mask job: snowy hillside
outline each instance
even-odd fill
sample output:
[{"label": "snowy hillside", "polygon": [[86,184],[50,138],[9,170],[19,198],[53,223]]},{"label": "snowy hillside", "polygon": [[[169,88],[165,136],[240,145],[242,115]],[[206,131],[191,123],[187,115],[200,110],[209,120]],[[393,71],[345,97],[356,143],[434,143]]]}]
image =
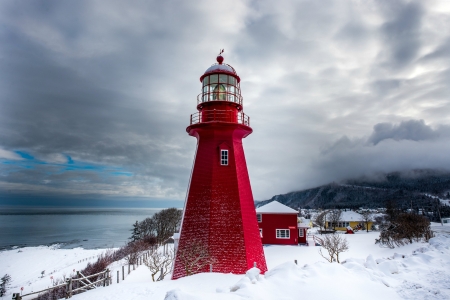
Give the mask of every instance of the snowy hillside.
[{"label": "snowy hillside", "polygon": [[[389,299],[450,299],[450,223],[443,227],[439,224],[433,224],[432,228],[439,234],[428,243],[418,243],[394,249],[383,248],[374,244],[374,239],[379,236],[377,232],[359,232],[354,235],[345,235],[350,245],[350,250],[341,256],[345,262],[341,264],[326,262],[318,253],[319,247],[291,246],[265,246],[264,249],[269,269],[267,273],[256,278],[252,274],[248,276],[242,275],[207,273],[199,274],[174,281],[167,279],[161,282],[152,283],[149,271],[144,266],[140,266],[118,285],[114,276],[112,285],[74,296],[73,300],[104,299],[165,299],[169,300],[218,299],[295,299],[303,298],[312,299]],[[83,267],[76,262],[82,257],[87,257],[97,254],[99,250],[66,249],[52,249],[47,247],[23,248],[21,252],[14,250],[0,252],[0,270],[10,274],[13,279],[11,292],[17,292],[21,286],[35,288],[50,284],[49,276],[38,278],[43,268],[53,264],[55,271],[53,275],[69,274],[73,269]],[[115,264],[111,269],[118,270],[121,265]],[[3,299],[10,299],[12,295],[8,295]],[[296,258],[298,265],[293,262]]]}]

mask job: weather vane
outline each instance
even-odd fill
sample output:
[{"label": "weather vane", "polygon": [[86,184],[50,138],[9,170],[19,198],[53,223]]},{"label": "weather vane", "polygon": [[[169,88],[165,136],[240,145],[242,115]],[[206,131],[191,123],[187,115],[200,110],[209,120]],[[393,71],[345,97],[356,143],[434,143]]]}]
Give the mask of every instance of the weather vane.
[{"label": "weather vane", "polygon": [[220,54],[224,53],[224,49],[220,49],[219,55],[222,55]]}]

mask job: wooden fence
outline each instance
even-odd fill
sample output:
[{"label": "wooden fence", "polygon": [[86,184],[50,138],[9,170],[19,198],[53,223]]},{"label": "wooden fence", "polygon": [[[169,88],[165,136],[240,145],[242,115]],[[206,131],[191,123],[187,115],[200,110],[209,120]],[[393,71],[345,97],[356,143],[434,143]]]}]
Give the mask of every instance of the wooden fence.
[{"label": "wooden fence", "polygon": [[[105,269],[104,271],[94,274],[88,276],[84,276],[81,272],[77,271],[76,278],[67,278],[65,282],[61,284],[53,286],[49,288],[42,290],[21,295],[21,293],[13,293],[12,300],[22,300],[24,297],[41,293],[64,287],[65,287],[65,299],[71,298],[73,294],[87,291],[102,286],[106,287],[112,284],[112,275],[110,269]],[[149,257],[149,252],[145,252],[136,259],[136,264],[128,264],[127,276],[132,271],[136,269],[136,265],[138,266],[143,264],[145,259]],[[122,281],[125,280],[125,265],[122,265]],[[120,275],[119,270],[117,270],[117,283],[119,283]],[[93,283],[90,278],[97,276],[97,280]]]}]

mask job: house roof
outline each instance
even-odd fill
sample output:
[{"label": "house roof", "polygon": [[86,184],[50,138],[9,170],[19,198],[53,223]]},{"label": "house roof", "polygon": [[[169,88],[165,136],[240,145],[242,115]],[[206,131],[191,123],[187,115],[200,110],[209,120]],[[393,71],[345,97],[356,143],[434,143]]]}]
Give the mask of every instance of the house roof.
[{"label": "house roof", "polygon": [[277,201],[273,201],[269,203],[256,209],[256,212],[259,213],[293,213],[297,214],[299,212]]},{"label": "house roof", "polygon": [[298,227],[301,228],[310,228],[311,226],[311,221],[310,219],[306,219],[302,217],[300,218],[298,218]]},{"label": "house roof", "polygon": [[351,221],[361,221],[362,219],[362,215],[353,211],[342,211],[341,220],[344,221],[348,222]]}]

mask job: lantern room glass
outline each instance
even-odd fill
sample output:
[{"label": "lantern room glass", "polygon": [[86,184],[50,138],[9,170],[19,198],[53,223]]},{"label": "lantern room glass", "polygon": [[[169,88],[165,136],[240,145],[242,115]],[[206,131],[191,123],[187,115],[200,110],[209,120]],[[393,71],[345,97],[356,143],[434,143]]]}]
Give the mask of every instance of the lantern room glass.
[{"label": "lantern room glass", "polygon": [[203,78],[202,83],[203,89],[202,91],[201,102],[216,101],[221,101],[240,102],[240,92],[239,85],[235,77],[225,74],[212,74]]}]

